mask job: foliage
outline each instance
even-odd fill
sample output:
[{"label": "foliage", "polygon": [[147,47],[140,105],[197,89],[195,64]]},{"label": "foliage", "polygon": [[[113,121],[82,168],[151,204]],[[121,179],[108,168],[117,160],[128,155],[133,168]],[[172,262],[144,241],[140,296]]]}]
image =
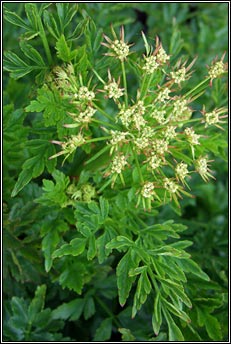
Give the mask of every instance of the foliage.
[{"label": "foliage", "polygon": [[[4,15],[4,94],[3,142],[4,186],[3,194],[4,244],[4,341],[11,341],[204,341],[216,341],[227,340],[227,209],[226,189],[227,157],[227,86],[225,82],[227,73],[224,13],[227,4],[148,3],[78,3],[39,3],[13,4],[5,4]],[[213,49],[208,56],[208,45],[212,41]]]}]

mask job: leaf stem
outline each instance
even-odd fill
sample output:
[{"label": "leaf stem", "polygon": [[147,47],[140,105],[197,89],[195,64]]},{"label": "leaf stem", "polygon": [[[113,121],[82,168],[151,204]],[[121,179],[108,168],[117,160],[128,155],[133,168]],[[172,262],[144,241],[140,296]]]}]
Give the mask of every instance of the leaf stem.
[{"label": "leaf stem", "polygon": [[102,120],[92,119],[91,121],[102,125],[111,127],[118,130],[119,128],[116,126],[108,122],[100,121]]},{"label": "leaf stem", "polygon": [[105,85],[106,83],[105,82],[99,75],[96,71],[95,69],[92,69],[93,72],[100,81]]},{"label": "leaf stem", "polygon": [[111,121],[113,122],[116,120],[114,118],[107,113],[97,105],[94,103],[94,107],[107,118]]},{"label": "leaf stem", "polygon": [[39,32],[40,38],[41,36],[42,41],[45,51],[48,61],[49,65],[52,65],[52,57],[49,45],[47,39],[45,31],[43,26],[42,21],[39,15],[40,14],[36,14],[38,15],[38,20]]},{"label": "leaf stem", "polygon": [[99,137],[88,140],[86,140],[86,143],[96,142],[101,141],[108,140],[112,138],[112,136],[102,136],[104,137]]},{"label": "leaf stem", "polygon": [[142,183],[143,185],[144,181],[140,165],[138,159],[137,154],[133,147],[132,148],[132,144],[130,142],[131,151],[132,149],[134,160],[135,158],[135,163],[137,168],[141,183]]},{"label": "leaf stem", "polygon": [[187,93],[183,96],[187,98],[188,96],[192,94],[199,88],[203,86],[204,86],[205,89],[207,86],[206,84],[210,81],[210,78],[207,78],[201,82],[191,90],[187,92]]},{"label": "leaf stem", "polygon": [[114,315],[109,308],[98,296],[94,295],[94,297],[96,301],[102,308],[110,317],[111,318],[112,318],[117,327],[120,328],[121,326],[121,325],[117,319],[116,319]]},{"label": "leaf stem", "polygon": [[124,94],[126,108],[128,105],[128,98],[127,85],[126,74],[124,62],[122,59],[121,63],[122,71],[123,78]]}]

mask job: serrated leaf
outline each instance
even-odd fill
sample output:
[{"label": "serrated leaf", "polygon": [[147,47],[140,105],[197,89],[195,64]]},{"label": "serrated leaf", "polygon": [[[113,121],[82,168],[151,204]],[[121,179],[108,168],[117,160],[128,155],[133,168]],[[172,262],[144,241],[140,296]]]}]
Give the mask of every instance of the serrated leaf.
[{"label": "serrated leaf", "polygon": [[74,290],[77,294],[81,294],[84,283],[84,274],[86,270],[84,264],[81,263],[77,261],[77,262],[70,263],[66,266],[64,266],[64,270],[59,277],[59,281],[63,288],[67,287],[71,290]]},{"label": "serrated leaf", "polygon": [[39,176],[43,173],[45,167],[46,161],[48,161],[49,148],[50,146],[49,142],[48,142],[41,140],[30,140],[29,142],[28,140],[28,145],[29,149],[33,151],[33,156],[25,161],[22,167],[23,169],[21,172],[12,192],[12,197],[16,196],[18,193],[20,191],[29,183],[32,178],[35,178]]},{"label": "serrated leaf", "polygon": [[125,255],[122,258],[117,266],[116,270],[119,299],[120,304],[122,307],[125,303],[129,295],[133,282],[135,279],[134,277],[130,277],[129,274],[130,269],[135,268],[136,268],[138,264],[138,260],[133,256],[134,253],[130,248]]},{"label": "serrated leaf", "polygon": [[122,335],[122,341],[131,341],[131,342],[135,340],[135,338],[131,332],[131,330],[126,328],[119,328],[118,330]]},{"label": "serrated leaf", "polygon": [[11,325],[12,326],[13,326],[17,329],[24,329],[26,326],[29,320],[28,317],[28,310],[27,305],[23,298],[16,297],[14,296],[11,301],[11,306],[13,314],[9,321]]},{"label": "serrated leaf", "polygon": [[46,285],[40,285],[42,286],[38,286],[36,290],[35,295],[28,308],[28,316],[31,322],[33,323],[35,318],[37,314],[38,313],[42,311],[44,307],[46,291]]},{"label": "serrated leaf", "polygon": [[84,299],[77,298],[79,299],[75,299],[67,303],[64,303],[52,311],[52,317],[53,319],[72,320],[70,321],[78,320],[82,313],[85,301],[84,302]]},{"label": "serrated leaf", "polygon": [[86,243],[86,239],[84,238],[76,238],[72,240],[71,241],[69,244],[65,244],[60,248],[54,251],[52,255],[52,257],[53,259],[67,255],[77,256],[83,253]]},{"label": "serrated leaf", "polygon": [[115,249],[119,250],[131,247],[132,246],[134,246],[134,242],[126,237],[124,236],[117,236],[117,237],[111,240],[111,242],[106,245],[106,248],[109,249]]},{"label": "serrated leaf", "polygon": [[93,339],[93,341],[108,341],[106,340],[110,339],[112,330],[112,318],[107,318],[106,320],[105,318],[97,329],[95,335]]},{"label": "serrated leaf", "polygon": [[98,254],[98,258],[99,264],[102,264],[111,251],[110,249],[106,248],[106,245],[117,235],[116,231],[112,228],[107,228],[103,234],[99,237],[97,239],[96,243]]},{"label": "serrated leaf", "polygon": [[68,45],[66,41],[65,36],[62,34],[58,40],[57,39],[56,45],[55,47],[57,51],[57,55],[61,60],[65,62],[69,62],[75,58],[77,54],[77,50],[76,49],[72,51],[71,50]]}]

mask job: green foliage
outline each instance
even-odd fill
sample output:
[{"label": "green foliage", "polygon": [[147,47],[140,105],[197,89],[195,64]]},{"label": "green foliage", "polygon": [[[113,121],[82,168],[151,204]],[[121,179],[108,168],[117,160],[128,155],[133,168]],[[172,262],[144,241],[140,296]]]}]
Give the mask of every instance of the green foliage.
[{"label": "green foliage", "polygon": [[[227,128],[226,123],[227,87],[225,80],[227,73],[226,56],[222,54],[227,48],[227,5],[199,3],[90,3],[30,3],[20,4],[6,3],[4,10],[4,29],[3,158],[3,245],[4,341],[151,341],[228,341],[227,274],[227,186]],[[185,68],[186,73],[178,83],[178,73]],[[194,55],[199,55],[191,73]]]},{"label": "green foliage", "polygon": [[65,325],[61,320],[52,320],[52,313],[51,309],[47,308],[44,309],[45,296],[46,290],[46,285],[42,285],[37,287],[34,298],[32,299],[30,303],[22,298],[16,297],[14,296],[9,303],[7,314],[8,319],[5,325],[5,335],[4,340],[8,340],[12,341],[16,340],[21,341],[56,341],[54,340],[63,341],[70,339],[68,338],[64,338],[58,331]]}]

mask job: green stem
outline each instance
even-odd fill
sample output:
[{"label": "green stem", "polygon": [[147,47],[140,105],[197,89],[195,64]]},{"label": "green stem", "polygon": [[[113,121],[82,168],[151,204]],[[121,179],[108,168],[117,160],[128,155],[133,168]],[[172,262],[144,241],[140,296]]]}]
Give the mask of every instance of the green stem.
[{"label": "green stem", "polygon": [[142,77],[142,82],[140,90],[140,95],[142,99],[143,92],[143,89],[146,81],[147,73],[145,72],[143,79]]},{"label": "green stem", "polygon": [[96,301],[102,308],[106,313],[107,314],[111,317],[109,318],[112,318],[117,327],[120,328],[121,326],[121,325],[117,319],[116,319],[114,315],[108,307],[98,296],[94,296],[94,297]]},{"label": "green stem", "polygon": [[124,62],[122,59],[121,63],[122,71],[123,78],[124,94],[126,108],[128,105],[128,100],[127,85],[126,74]]},{"label": "green stem", "polygon": [[141,183],[142,183],[143,185],[144,181],[140,165],[138,159],[137,154],[133,147],[132,146],[130,142],[131,151],[132,149],[134,160],[135,158],[135,163],[137,168]]},{"label": "green stem", "polygon": [[99,75],[95,70],[96,69],[92,69],[93,72],[100,81],[105,85],[106,83],[105,82]]},{"label": "green stem", "polygon": [[150,85],[153,78],[153,75],[150,75],[148,82],[146,86],[147,87],[144,87],[145,85],[147,74],[145,74],[144,81],[142,85],[141,94],[141,98],[145,97],[145,96]]},{"label": "green stem", "polygon": [[186,98],[190,95],[194,93],[197,89],[203,86],[207,87],[207,85],[206,85],[210,80],[210,78],[207,78],[201,82],[191,90],[184,95],[185,98],[186,96]]},{"label": "green stem", "polygon": [[117,129],[121,129],[116,126],[108,122],[100,121],[102,120],[92,119],[92,123],[93,122],[100,124],[104,126],[108,126],[112,128],[119,130]]},{"label": "green stem", "polygon": [[39,30],[39,34],[42,40],[42,41],[45,51],[48,61],[49,65],[52,65],[52,57],[50,49],[44,29],[40,16],[38,14],[38,22]]},{"label": "green stem", "polygon": [[91,139],[86,141],[86,143],[96,142],[101,141],[107,140],[112,138],[112,136],[103,136],[105,137],[100,137]]},{"label": "green stem", "polygon": [[102,109],[97,105],[94,103],[94,107],[107,118],[111,121],[114,122],[115,120],[113,117],[108,114]]}]

